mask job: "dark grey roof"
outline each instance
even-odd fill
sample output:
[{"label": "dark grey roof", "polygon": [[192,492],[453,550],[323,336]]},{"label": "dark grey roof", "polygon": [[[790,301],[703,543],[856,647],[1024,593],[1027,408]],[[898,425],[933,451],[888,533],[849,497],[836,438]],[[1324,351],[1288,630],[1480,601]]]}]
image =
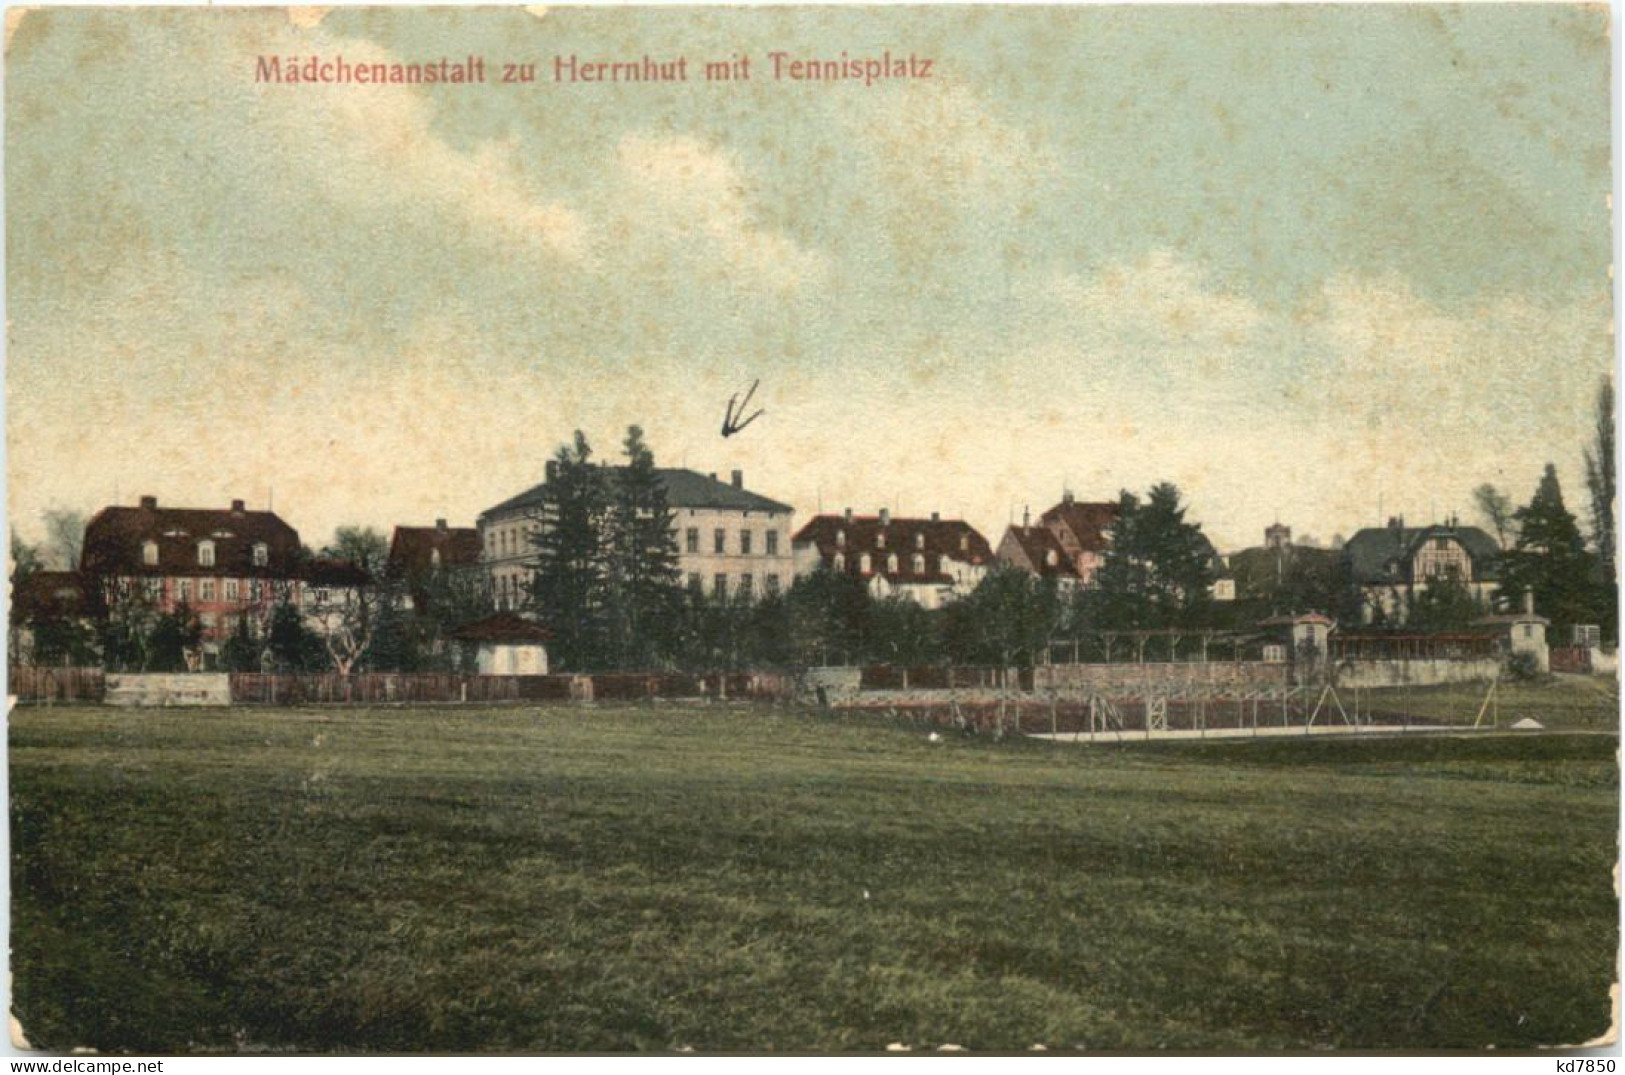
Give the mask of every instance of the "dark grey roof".
[{"label": "dark grey roof", "polygon": [[[676,509],[711,509],[790,513],[793,509],[788,505],[685,468],[657,468],[656,472],[665,485],[669,507]],[[482,518],[514,510],[536,507],[542,503],[546,485],[545,481],[480,513]],[[599,468],[607,473],[618,475],[625,467],[615,466]]]},{"label": "dark grey roof", "polygon": [[1425,540],[1439,536],[1451,536],[1463,545],[1472,561],[1474,580],[1492,580],[1498,578],[1499,545],[1486,532],[1476,527],[1450,526],[1440,524],[1426,527],[1376,527],[1361,529],[1346,544],[1344,554],[1354,582],[1358,584],[1400,583],[1409,581],[1409,562]]}]

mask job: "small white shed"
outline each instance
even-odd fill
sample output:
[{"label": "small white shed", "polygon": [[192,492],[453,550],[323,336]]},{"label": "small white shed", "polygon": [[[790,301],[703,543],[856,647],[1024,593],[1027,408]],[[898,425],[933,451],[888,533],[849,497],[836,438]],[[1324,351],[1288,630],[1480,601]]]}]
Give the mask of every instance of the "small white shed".
[{"label": "small white shed", "polygon": [[548,673],[548,659],[546,645],[551,636],[547,629],[514,613],[504,611],[460,627],[449,633],[448,637],[466,646],[475,648],[478,673],[486,675],[544,675]]}]

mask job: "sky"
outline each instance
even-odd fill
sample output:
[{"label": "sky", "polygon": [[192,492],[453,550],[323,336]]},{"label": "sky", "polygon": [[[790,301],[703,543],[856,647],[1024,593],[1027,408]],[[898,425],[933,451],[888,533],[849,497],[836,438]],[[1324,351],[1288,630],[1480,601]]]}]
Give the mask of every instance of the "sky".
[{"label": "sky", "polygon": [[[1585,517],[1581,459],[1599,379],[1613,368],[1607,9],[1553,5],[1339,7],[568,9],[12,9],[6,23],[7,438],[10,524],[37,539],[47,510],[91,511],[149,494],[176,506],[272,505],[316,547],[339,525],[471,525],[480,511],[541,480],[545,460],[578,429],[611,461],[629,424],[641,424],[659,463],[727,474],[797,509],[964,516],[991,538],[1070,492],[1094,500],[1172,480],[1220,549],[1256,544],[1274,520],[1325,540],[1403,513],[1412,524],[1472,513],[1471,489],[1489,481],[1527,502],[1546,461],[1557,464],[1571,509]],[[395,86],[256,84],[259,55],[389,63],[465,58],[538,65],[533,85]],[[750,82],[571,85],[552,82],[553,57],[631,61],[753,56]],[[933,58],[932,78],[864,84],[766,79],[770,50],[807,58],[909,54]],[[736,437],[719,435],[727,400],[757,381],[762,417]]]}]

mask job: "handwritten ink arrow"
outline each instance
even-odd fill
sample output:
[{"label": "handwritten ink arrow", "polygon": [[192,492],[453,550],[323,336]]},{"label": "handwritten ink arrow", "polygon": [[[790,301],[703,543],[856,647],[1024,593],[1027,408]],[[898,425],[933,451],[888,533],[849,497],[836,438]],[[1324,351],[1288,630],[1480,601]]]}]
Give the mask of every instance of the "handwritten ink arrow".
[{"label": "handwritten ink arrow", "polygon": [[737,393],[730,397],[721,431],[722,436],[726,438],[743,430],[766,411],[759,408],[747,418],[743,416],[760,382],[756,379],[742,401],[738,401]]}]

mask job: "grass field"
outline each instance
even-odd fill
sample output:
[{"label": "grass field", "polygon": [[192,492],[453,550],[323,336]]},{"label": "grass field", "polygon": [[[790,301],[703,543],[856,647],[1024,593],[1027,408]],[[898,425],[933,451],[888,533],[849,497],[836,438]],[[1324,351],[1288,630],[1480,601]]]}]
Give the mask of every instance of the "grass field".
[{"label": "grass field", "polygon": [[[1502,728],[1528,717],[1550,728],[1617,732],[1620,716],[1618,679],[1601,676],[1560,675],[1535,683],[1499,683],[1493,715]],[[1472,724],[1486,698],[1486,684],[1457,684],[1413,689],[1393,688],[1360,692],[1359,702],[1392,720],[1407,714],[1412,721],[1451,724]],[[1490,723],[1492,713],[1485,713],[1484,724]]]},{"label": "grass field", "polygon": [[957,738],[933,745],[922,730],[768,709],[675,707],[504,710],[206,711],[16,710],[11,727],[14,1012],[36,1045],[114,1050],[878,1050],[888,1045],[1115,1049],[1504,1048],[1582,1041],[1607,1030],[1617,937],[1615,895],[1616,739],[1601,735],[1058,746]]}]

